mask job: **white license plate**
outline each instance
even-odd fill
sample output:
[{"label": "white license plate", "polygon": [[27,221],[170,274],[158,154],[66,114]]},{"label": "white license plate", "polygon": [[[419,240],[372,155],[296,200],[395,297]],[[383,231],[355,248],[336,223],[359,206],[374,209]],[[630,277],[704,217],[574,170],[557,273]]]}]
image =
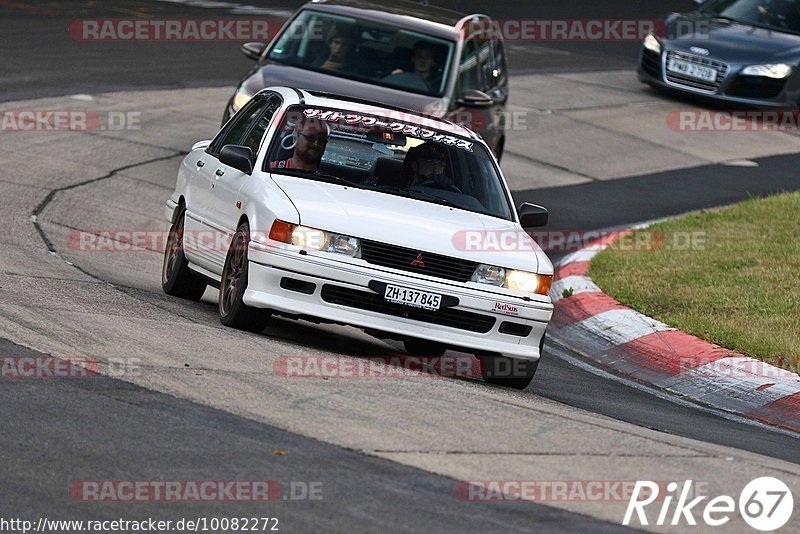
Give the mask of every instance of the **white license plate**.
[{"label": "white license plate", "polygon": [[387,301],[399,304],[420,308],[431,310],[439,310],[441,303],[441,295],[433,293],[396,286],[388,284],[385,291],[384,298]]},{"label": "white license plate", "polygon": [[685,75],[694,78],[711,82],[716,82],[717,71],[712,68],[699,65],[678,59],[671,58],[667,65],[667,70]]}]

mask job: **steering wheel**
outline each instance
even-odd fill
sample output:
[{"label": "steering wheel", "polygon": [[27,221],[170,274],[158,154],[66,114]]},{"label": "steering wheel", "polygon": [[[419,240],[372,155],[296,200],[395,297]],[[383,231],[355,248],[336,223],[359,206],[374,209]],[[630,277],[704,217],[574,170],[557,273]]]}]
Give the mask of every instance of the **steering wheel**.
[{"label": "steering wheel", "polygon": [[440,184],[432,180],[430,180],[417,184],[416,187],[427,187],[440,189],[452,191],[461,194],[463,194],[459,188],[453,184]]}]

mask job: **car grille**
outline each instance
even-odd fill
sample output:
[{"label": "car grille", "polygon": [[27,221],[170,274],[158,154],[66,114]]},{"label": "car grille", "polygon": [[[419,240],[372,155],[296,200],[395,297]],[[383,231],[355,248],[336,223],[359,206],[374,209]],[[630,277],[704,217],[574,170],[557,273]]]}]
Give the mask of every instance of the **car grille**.
[{"label": "car grille", "polygon": [[375,293],[356,290],[333,285],[324,284],[321,291],[321,297],[325,302],[393,316],[407,318],[419,321],[479,333],[490,332],[496,321],[494,317],[456,309],[444,308],[437,311],[433,311],[399,305],[384,300],[382,296]]},{"label": "car grille", "polygon": [[641,65],[643,71],[652,76],[659,79],[661,78],[661,72],[660,54],[654,52],[647,49],[643,50]]},{"label": "car grille", "polygon": [[766,77],[752,76],[738,76],[732,83],[726,92],[728,95],[733,96],[750,98],[771,99],[777,97],[783,90],[788,80],[788,77],[784,79],[775,79]]},{"label": "car grille", "polygon": [[[362,258],[368,263],[429,276],[462,282],[469,281],[479,264],[477,263],[450,257],[402,247],[371,241],[362,240],[361,245]],[[420,253],[424,267],[414,263]]]},{"label": "car grille", "polygon": [[718,89],[728,72],[729,66],[722,62],[681,52],[669,51],[666,55],[666,65],[673,58],[679,59],[707,67],[710,67],[717,71],[717,76],[715,81],[711,82],[690,77],[682,74],[669,71],[665,66],[666,79],[669,83],[688,88],[712,93],[716,93]]}]

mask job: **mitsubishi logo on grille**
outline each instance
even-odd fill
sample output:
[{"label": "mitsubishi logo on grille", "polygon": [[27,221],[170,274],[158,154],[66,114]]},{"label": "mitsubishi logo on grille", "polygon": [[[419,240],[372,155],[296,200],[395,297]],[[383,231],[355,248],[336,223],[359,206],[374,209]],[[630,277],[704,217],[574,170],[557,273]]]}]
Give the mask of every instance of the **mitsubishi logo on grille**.
[{"label": "mitsubishi logo on grille", "polygon": [[411,266],[413,266],[423,268],[425,267],[425,264],[423,260],[422,255],[420,252],[414,261],[411,262]]},{"label": "mitsubishi logo on grille", "polygon": [[690,51],[696,54],[704,56],[708,56],[710,52],[708,51],[710,50],[701,47],[693,46],[691,48],[690,46]]}]

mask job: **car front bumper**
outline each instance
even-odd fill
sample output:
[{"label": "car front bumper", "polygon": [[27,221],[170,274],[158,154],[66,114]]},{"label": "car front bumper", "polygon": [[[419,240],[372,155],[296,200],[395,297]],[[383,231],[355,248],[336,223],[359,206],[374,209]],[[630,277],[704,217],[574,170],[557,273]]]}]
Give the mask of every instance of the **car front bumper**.
[{"label": "car front bumper", "polygon": [[[549,301],[525,300],[492,292],[473,289],[457,282],[436,281],[375,266],[368,267],[288,250],[283,250],[251,242],[249,249],[249,268],[248,287],[242,300],[250,307],[266,308],[299,317],[310,317],[392,334],[396,337],[410,337],[440,342],[451,348],[471,353],[496,354],[521,359],[538,360],[540,355],[539,345],[552,314],[553,306]],[[418,290],[432,292],[458,299],[458,304],[432,312],[385,302],[379,288],[388,283]],[[515,314],[498,313],[493,309],[504,304],[516,310]]]},{"label": "car front bumper", "polygon": [[[800,77],[793,75],[784,82],[773,80],[760,80],[755,77],[743,77],[738,74],[744,65],[728,63],[729,71],[714,90],[701,90],[684,84],[667,81],[666,51],[658,55],[643,48],[640,52],[640,57],[637,72],[639,81],[659,88],[675,94],[687,95],[702,101],[728,104],[735,108],[788,109],[796,109],[800,96]],[[761,82],[783,84],[767,96],[760,96],[755,93],[764,90],[763,86],[759,91],[757,84]],[[750,88],[743,87],[742,79],[751,84]],[[678,50],[677,53],[686,53]]]}]

